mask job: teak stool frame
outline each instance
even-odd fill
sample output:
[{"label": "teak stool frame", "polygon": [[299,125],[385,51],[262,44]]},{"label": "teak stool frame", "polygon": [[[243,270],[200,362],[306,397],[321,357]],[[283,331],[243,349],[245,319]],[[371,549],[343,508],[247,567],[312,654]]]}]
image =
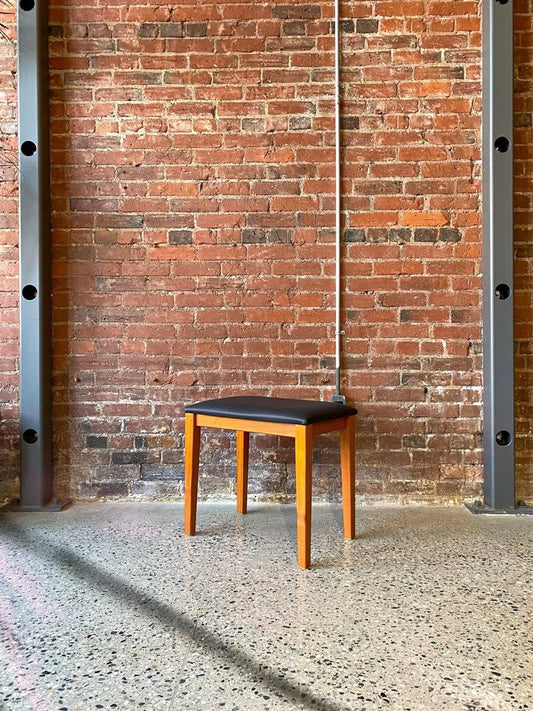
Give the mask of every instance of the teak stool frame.
[{"label": "teak stool frame", "polygon": [[309,569],[311,562],[311,504],[312,482],[312,441],[314,436],[336,431],[340,431],[340,444],[344,537],[348,539],[355,538],[355,415],[306,425],[292,424],[191,413],[185,413],[185,534],[193,536],[196,531],[197,496],[201,426],[236,431],[237,441],[237,512],[246,515],[250,432],[292,437],[295,441],[297,532],[298,566]]}]

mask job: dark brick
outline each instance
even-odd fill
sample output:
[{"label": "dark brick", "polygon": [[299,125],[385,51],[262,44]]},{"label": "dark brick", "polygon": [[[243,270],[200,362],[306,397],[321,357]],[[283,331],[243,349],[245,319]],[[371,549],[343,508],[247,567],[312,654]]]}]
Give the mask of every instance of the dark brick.
[{"label": "dark brick", "polygon": [[184,480],[184,475],[183,468],[175,465],[146,464],[148,465],[142,465],[141,470],[141,479],[145,481],[176,480]]},{"label": "dark brick", "polygon": [[472,320],[472,311],[468,309],[451,309],[451,323],[470,323]]},{"label": "dark brick", "polygon": [[51,38],[62,38],[63,36],[63,27],[60,25],[50,25],[48,28],[48,33]]},{"label": "dark brick", "polygon": [[277,180],[281,179],[282,175],[280,169],[275,166],[267,166],[266,173],[266,178],[270,180]]},{"label": "dark brick", "polygon": [[159,25],[155,23],[142,23],[139,29],[138,34],[139,37],[150,38],[154,38],[158,36],[159,30]]},{"label": "dark brick", "polygon": [[310,117],[302,116],[294,116],[289,118],[289,130],[307,130],[312,128],[312,120]]},{"label": "dark brick", "polygon": [[523,127],[527,128],[533,126],[532,114],[528,112],[523,113],[515,113],[514,118],[514,127]]},{"label": "dark brick", "polygon": [[161,37],[178,37],[178,38],[183,36],[183,24],[180,22],[169,22],[167,23],[162,23],[160,29]]},{"label": "dark brick", "polygon": [[244,118],[242,121],[242,127],[243,131],[256,133],[255,132],[265,133],[265,120],[261,118]]},{"label": "dark brick", "polygon": [[300,36],[306,34],[306,26],[305,22],[301,21],[294,21],[290,22],[283,23],[283,34],[289,36]]},{"label": "dark brick", "polygon": [[303,386],[310,385],[319,386],[330,383],[332,376],[331,374],[315,372],[305,372],[299,374],[299,384]]},{"label": "dark brick", "polygon": [[95,496],[98,498],[117,497],[127,497],[129,494],[129,484],[125,482],[107,482],[103,483],[97,483],[88,490],[88,494],[91,498]]},{"label": "dark brick", "polygon": [[460,230],[455,228],[445,227],[440,229],[440,240],[444,242],[448,242],[455,243],[460,241],[461,237]]},{"label": "dark brick", "polygon": [[198,23],[185,23],[185,35],[188,37],[203,37],[207,36],[207,22],[200,22]]},{"label": "dark brick", "polygon": [[147,456],[147,452],[135,451],[129,452],[113,452],[111,458],[112,464],[121,465],[138,464],[142,464],[146,462]]},{"label": "dark brick", "polygon": [[275,244],[291,244],[291,231],[286,229],[273,228],[267,231],[267,242]]},{"label": "dark brick", "polygon": [[321,10],[319,5],[281,5],[273,8],[273,17],[279,19],[319,19],[321,16]]},{"label": "dark brick", "polygon": [[427,242],[434,243],[438,241],[439,235],[439,230],[435,228],[420,228],[414,230],[414,242]]},{"label": "dark brick", "polygon": [[140,480],[132,483],[130,492],[134,495],[139,495],[148,499],[163,500],[169,497],[173,498],[177,495],[183,495],[183,481],[170,480],[146,481]]},{"label": "dark brick", "polygon": [[108,444],[108,438],[105,436],[86,436],[86,444],[87,448],[103,449],[107,448]]},{"label": "dark brick", "polygon": [[249,244],[266,243],[267,239],[265,230],[259,229],[242,229],[242,240],[243,244]]},{"label": "dark brick", "polygon": [[355,130],[359,129],[360,124],[360,120],[358,116],[342,116],[341,122],[342,130]]},{"label": "dark brick", "polygon": [[441,78],[460,79],[464,79],[465,75],[465,71],[464,67],[447,67],[446,69],[440,68],[439,71]]},{"label": "dark brick", "polygon": [[420,448],[426,448],[427,446],[426,439],[424,435],[404,435],[402,438],[402,443],[403,447]]},{"label": "dark brick", "polygon": [[344,232],[343,240],[348,243],[351,242],[366,242],[366,237],[365,230],[361,228],[354,229],[346,229]]},{"label": "dark brick", "polygon": [[388,231],[389,233],[389,242],[407,242],[411,241],[412,237],[412,231],[408,228],[393,228]]},{"label": "dark brick", "polygon": [[357,20],[356,29],[357,32],[362,34],[365,33],[377,33],[379,28],[379,19],[371,19],[361,18]]},{"label": "dark brick", "polygon": [[158,85],[162,83],[162,78],[160,72],[141,72],[138,76],[143,85]]},{"label": "dark brick", "polygon": [[135,449],[139,449],[146,448],[147,446],[147,438],[143,436],[136,436],[134,439],[134,445]]},{"label": "dark brick", "polygon": [[[436,372],[434,373],[430,373],[420,370],[412,370],[410,371],[403,371],[401,374],[401,384],[406,386],[421,387],[427,392],[427,385],[442,386],[449,385],[451,381],[451,377],[449,374]],[[419,367],[420,363],[416,365]],[[410,365],[413,367],[414,363]]]},{"label": "dark brick", "polygon": [[186,229],[179,230],[170,230],[168,234],[168,239],[170,244],[181,245],[191,245],[193,241],[193,231]]},{"label": "dark brick", "polygon": [[[350,19],[342,20],[341,19],[340,26],[341,33],[347,34],[355,32],[355,25],[354,21]],[[335,34],[335,21],[331,21],[331,34]]]},{"label": "dark brick", "polygon": [[95,216],[96,227],[103,228],[122,228],[126,229],[131,228],[141,228],[144,223],[144,218],[142,215],[138,215],[121,213],[100,213]]},{"label": "dark brick", "polygon": [[383,195],[402,194],[404,189],[402,182],[393,180],[368,180],[358,185],[358,193],[366,195]]},{"label": "dark brick", "polygon": [[411,311],[407,309],[401,309],[400,312],[400,322],[404,323],[408,323],[412,321],[413,315]]}]

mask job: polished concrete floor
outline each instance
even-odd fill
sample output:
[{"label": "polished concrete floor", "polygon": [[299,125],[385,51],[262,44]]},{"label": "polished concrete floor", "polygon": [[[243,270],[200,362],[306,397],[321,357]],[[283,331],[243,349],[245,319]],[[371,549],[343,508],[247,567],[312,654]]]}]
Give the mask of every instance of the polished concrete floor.
[{"label": "polished concrete floor", "polygon": [[293,506],[252,504],[247,517],[237,516],[233,503],[200,503],[196,538],[184,538],[182,504],[125,504],[76,505],[60,513],[0,513],[0,708],[4,711],[132,711],[320,709],[324,711],[508,711],[533,709],[533,517],[474,516],[462,508],[358,508],[358,539],[343,541],[340,507],[316,503],[313,509],[313,568],[307,572],[296,567],[295,514]]}]

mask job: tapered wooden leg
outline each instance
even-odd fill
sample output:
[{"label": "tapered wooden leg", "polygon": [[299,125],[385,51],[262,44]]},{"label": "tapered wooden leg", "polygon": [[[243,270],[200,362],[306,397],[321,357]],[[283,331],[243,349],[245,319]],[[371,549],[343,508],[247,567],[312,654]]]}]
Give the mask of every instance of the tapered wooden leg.
[{"label": "tapered wooden leg", "polygon": [[303,568],[309,568],[311,563],[311,508],[312,486],[312,428],[302,425],[296,425],[295,430],[296,490],[297,530],[298,565]]},{"label": "tapered wooden leg", "polygon": [[246,514],[247,510],[248,467],[249,459],[249,433],[237,430],[237,511],[241,514]]},{"label": "tapered wooden leg", "polygon": [[343,507],[344,537],[350,539],[355,538],[355,416],[349,416],[347,420],[346,428],[340,432],[341,466]]},{"label": "tapered wooden leg", "polygon": [[200,441],[200,434],[201,428],[196,425],[196,415],[192,413],[186,413],[185,418],[185,533],[191,536],[195,534],[196,524],[197,496]]}]

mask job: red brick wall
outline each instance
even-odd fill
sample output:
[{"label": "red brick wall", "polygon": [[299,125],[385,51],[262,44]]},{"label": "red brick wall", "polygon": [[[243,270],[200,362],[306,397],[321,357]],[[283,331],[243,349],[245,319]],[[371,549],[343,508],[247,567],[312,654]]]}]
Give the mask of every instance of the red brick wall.
[{"label": "red brick wall", "polygon": [[[54,402],[56,489],[62,497],[175,495],[182,473],[182,406],[198,399],[242,392],[329,399],[334,389],[334,263],[333,2],[255,2],[188,0],[166,5],[51,1],[52,214],[54,273]],[[481,419],[480,2],[411,0],[343,3],[343,128],[344,286],[343,391],[358,407],[358,488],[361,495],[407,500],[456,501],[479,493],[482,476],[480,442]],[[13,436],[16,426],[16,298],[16,230],[10,218],[2,232],[2,297],[10,308],[2,313],[2,355],[9,377],[2,384],[2,442],[7,452],[6,489],[17,473]],[[292,448],[287,441],[258,436],[252,458],[252,492],[282,498],[293,494]],[[218,433],[204,455],[203,492],[223,495],[232,486],[233,438]],[[334,498],[338,490],[335,440],[325,437],[316,455],[316,494]],[[523,136],[529,147],[531,113],[524,89]],[[523,384],[527,379],[527,335],[519,343]],[[531,8],[527,10],[522,43],[527,46]],[[3,67],[3,83],[10,87],[9,58]],[[524,219],[531,187],[524,179]],[[521,320],[531,329],[529,301]],[[528,267],[528,253],[518,259],[524,273]]]}]

